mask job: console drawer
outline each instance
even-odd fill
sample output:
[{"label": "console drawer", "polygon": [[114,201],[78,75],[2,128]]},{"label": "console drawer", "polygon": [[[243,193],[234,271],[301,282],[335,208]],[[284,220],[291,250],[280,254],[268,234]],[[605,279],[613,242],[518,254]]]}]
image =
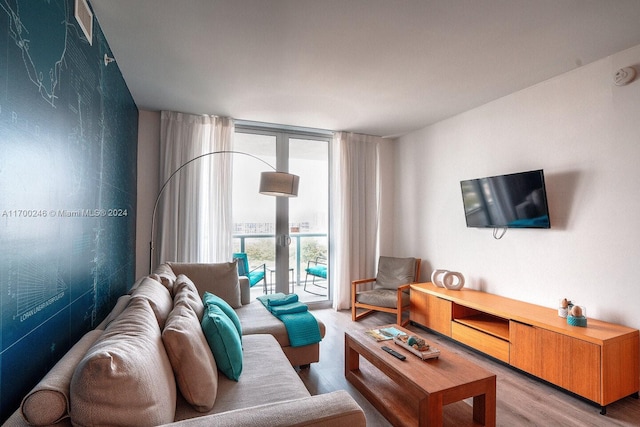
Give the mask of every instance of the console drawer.
[{"label": "console drawer", "polygon": [[493,357],[506,363],[509,363],[509,342],[491,335],[461,324],[454,320],[451,325],[452,329],[452,333],[451,338],[469,346],[477,350],[485,353]]}]

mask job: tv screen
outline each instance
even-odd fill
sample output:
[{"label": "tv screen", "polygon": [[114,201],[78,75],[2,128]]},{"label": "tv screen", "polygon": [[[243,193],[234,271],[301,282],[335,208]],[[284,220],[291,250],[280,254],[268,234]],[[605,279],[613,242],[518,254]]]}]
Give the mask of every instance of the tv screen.
[{"label": "tv screen", "polygon": [[532,171],[460,181],[467,227],[510,228],[550,228],[550,224],[545,185],[543,170]]}]

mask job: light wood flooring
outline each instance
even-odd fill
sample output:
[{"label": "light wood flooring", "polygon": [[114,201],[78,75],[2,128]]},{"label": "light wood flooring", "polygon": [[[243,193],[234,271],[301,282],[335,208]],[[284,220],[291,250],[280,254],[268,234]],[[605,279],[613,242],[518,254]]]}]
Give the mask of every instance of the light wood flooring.
[{"label": "light wood flooring", "polygon": [[[531,426],[549,427],[554,426],[571,427],[595,426],[640,426],[640,400],[628,397],[612,404],[607,407],[607,415],[600,415],[600,408],[473,351],[450,340],[409,324],[407,328],[423,336],[428,342],[436,347],[448,349],[466,357],[480,366],[497,374],[497,425],[510,427]],[[357,322],[351,322],[350,310],[337,312],[332,309],[312,310],[315,316],[323,321],[328,331],[320,346],[320,362],[311,365],[310,369],[300,371],[300,376],[312,394],[319,394],[341,389],[347,390],[365,411],[368,426],[388,426],[392,425],[344,378],[344,330],[357,328],[368,329],[394,322],[395,316],[384,313],[375,313]]]}]

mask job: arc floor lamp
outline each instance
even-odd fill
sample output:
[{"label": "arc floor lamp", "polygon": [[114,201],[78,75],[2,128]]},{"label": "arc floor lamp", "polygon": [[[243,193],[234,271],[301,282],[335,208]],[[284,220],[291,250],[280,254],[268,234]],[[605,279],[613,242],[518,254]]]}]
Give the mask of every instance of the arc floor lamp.
[{"label": "arc floor lamp", "polygon": [[281,197],[297,197],[299,182],[299,176],[283,172],[279,172],[270,164],[264,160],[254,155],[244,152],[229,150],[220,150],[202,154],[186,162],[176,169],[166,180],[161,187],[155,200],[152,217],[150,247],[149,270],[151,274],[153,270],[154,236],[156,215],[159,202],[167,186],[178,173],[186,167],[196,161],[205,157],[220,154],[237,154],[247,156],[255,159],[263,163],[274,171],[261,172],[259,193],[272,196]]}]

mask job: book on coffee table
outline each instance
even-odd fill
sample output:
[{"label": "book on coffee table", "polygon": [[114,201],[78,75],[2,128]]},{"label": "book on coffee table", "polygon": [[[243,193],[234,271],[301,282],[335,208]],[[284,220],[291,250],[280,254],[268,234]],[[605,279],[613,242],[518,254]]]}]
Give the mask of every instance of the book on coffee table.
[{"label": "book on coffee table", "polygon": [[366,334],[372,337],[378,341],[392,340],[396,337],[401,336],[406,334],[394,327],[387,327],[383,328],[380,328],[368,330],[367,329]]}]

